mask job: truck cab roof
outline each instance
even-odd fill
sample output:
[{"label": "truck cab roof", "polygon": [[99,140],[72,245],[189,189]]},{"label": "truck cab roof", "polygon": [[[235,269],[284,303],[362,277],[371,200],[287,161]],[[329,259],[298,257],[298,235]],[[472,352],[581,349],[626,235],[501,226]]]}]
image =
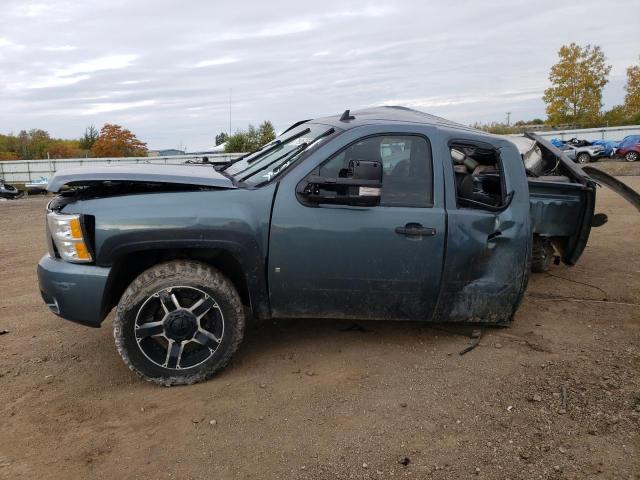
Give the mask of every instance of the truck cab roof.
[{"label": "truck cab roof", "polygon": [[474,128],[433,115],[406,107],[398,106],[380,106],[354,111],[346,110],[343,114],[323,117],[311,120],[310,121],[314,123],[321,123],[329,125],[345,130],[365,125],[394,122],[403,123],[411,123],[435,126],[475,133],[490,136],[492,135]]}]

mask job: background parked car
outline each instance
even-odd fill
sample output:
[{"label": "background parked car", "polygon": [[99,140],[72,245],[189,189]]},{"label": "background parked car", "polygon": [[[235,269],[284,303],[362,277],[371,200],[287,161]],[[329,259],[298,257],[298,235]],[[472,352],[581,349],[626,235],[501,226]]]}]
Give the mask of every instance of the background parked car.
[{"label": "background parked car", "polygon": [[[582,140],[578,145],[569,141],[560,148],[569,158],[575,162],[582,164],[586,164],[606,156],[605,147],[602,145],[594,145]],[[588,145],[582,143],[584,142],[589,143]]]},{"label": "background parked car", "polygon": [[20,194],[20,192],[17,188],[12,185],[5,183],[4,180],[0,178],[0,198],[13,199],[17,198]]},{"label": "background parked car", "polygon": [[616,150],[615,155],[623,158],[627,161],[632,162],[636,161],[640,159],[640,135],[631,135],[624,138],[619,144]]}]

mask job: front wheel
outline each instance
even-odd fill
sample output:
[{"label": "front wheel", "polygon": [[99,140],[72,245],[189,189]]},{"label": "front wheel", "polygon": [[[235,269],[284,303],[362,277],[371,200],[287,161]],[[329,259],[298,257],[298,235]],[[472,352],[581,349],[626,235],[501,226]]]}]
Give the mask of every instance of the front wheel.
[{"label": "front wheel", "polygon": [[587,153],[582,153],[577,156],[577,162],[581,164],[587,164],[591,162],[591,156]]},{"label": "front wheel", "polygon": [[633,162],[637,161],[640,157],[639,153],[634,151],[630,151],[625,154],[625,160],[629,162]]},{"label": "front wheel", "polygon": [[114,326],[114,336],[117,349],[127,366],[144,379],[163,386],[191,384],[208,379],[227,364],[237,349],[243,337],[245,322],[243,307],[239,296],[232,283],[218,271],[206,264],[187,260],[176,260],[157,265],[145,271],[132,282],[123,295],[118,305]]}]

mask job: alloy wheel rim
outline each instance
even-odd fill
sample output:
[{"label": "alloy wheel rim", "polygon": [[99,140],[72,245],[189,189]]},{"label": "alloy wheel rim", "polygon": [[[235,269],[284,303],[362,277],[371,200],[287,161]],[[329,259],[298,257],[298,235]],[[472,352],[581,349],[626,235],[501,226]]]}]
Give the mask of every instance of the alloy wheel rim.
[{"label": "alloy wheel rim", "polygon": [[162,289],[149,296],[141,305],[136,315],[134,329],[136,344],[145,357],[155,365],[166,369],[181,370],[192,368],[204,363],[214,355],[222,342],[225,324],[223,314],[217,302],[208,294],[202,290],[191,286],[170,286]]}]

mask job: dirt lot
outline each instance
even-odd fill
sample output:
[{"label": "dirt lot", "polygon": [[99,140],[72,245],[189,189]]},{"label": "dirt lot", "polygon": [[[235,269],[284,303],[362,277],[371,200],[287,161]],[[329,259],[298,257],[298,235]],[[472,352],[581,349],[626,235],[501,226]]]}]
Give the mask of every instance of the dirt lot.
[{"label": "dirt lot", "polygon": [[[463,356],[458,354],[469,342],[470,328],[412,323],[362,322],[365,332],[347,328],[352,323],[329,321],[281,321],[251,328],[233,364],[210,382],[188,387],[163,389],[141,381],[126,368],[114,350],[110,317],[101,329],[90,329],[58,319],[47,311],[38,295],[34,264],[44,252],[43,223],[44,197],[0,203],[0,330],[9,332],[0,336],[0,478],[142,478],[294,478],[298,479],[371,478],[535,478],[640,478],[640,214],[616,196],[601,189],[597,209],[610,215],[609,223],[594,232],[580,264],[573,268],[555,266],[551,274],[534,276],[513,327],[506,329],[484,329],[479,347]],[[625,181],[640,191],[640,177],[624,177]]]},{"label": "dirt lot", "polygon": [[610,159],[601,159],[596,162],[590,163],[589,165],[604,171],[610,175],[621,176],[640,176],[640,162],[628,162],[618,159]]}]

